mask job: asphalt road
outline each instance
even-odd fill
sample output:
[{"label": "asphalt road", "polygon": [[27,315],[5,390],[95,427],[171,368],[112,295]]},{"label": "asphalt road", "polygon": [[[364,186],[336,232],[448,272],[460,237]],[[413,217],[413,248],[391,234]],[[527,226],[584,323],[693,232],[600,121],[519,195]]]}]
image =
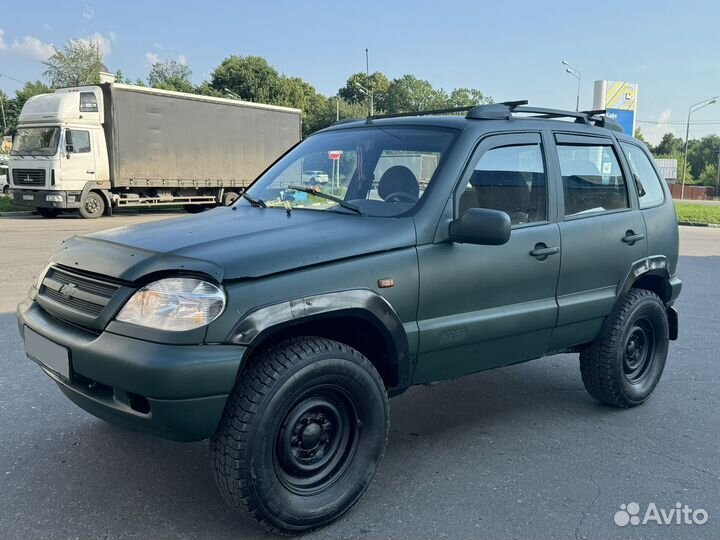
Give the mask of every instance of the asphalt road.
[{"label": "asphalt road", "polygon": [[[583,390],[575,355],[562,355],[427,387],[418,387],[391,401],[392,416],[391,435],[385,459],[367,494],[343,520],[306,538],[598,538],[718,538],[720,534],[720,331],[720,230],[683,228],[680,273],[686,285],[678,304],[681,316],[681,340],[672,343],[665,374],[653,397],[642,407],[620,411],[596,404]],[[72,405],[24,354],[12,310],[51,251],[65,236],[162,217],[136,215],[89,221],[74,219],[0,218],[0,344],[0,536],[5,539],[48,538],[254,538],[263,536],[225,507],[215,490],[209,469],[207,443],[173,443],[109,426]],[[651,501],[660,509],[671,510],[677,502],[706,510],[710,518],[705,525],[614,525],[613,517],[621,504],[639,502],[642,514]]]}]

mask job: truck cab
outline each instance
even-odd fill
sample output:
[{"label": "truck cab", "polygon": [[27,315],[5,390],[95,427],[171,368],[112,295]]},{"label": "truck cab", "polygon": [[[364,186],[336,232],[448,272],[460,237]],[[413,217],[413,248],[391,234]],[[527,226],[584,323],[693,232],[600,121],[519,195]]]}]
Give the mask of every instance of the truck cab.
[{"label": "truck cab", "polygon": [[96,86],[60,89],[52,94],[39,95],[28,100],[21,113],[9,164],[9,183],[15,204],[35,207],[41,215],[51,217],[66,209],[79,209],[91,189],[109,187],[109,177],[107,148],[103,126],[103,101],[101,88]]}]

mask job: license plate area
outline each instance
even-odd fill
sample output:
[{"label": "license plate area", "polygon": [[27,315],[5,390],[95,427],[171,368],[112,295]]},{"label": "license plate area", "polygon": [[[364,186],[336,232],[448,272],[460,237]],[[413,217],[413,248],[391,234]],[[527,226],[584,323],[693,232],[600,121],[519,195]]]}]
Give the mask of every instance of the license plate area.
[{"label": "license plate area", "polygon": [[23,195],[23,200],[28,201],[33,201],[34,199],[34,195]]},{"label": "license plate area", "polygon": [[26,353],[28,357],[55,373],[66,380],[70,381],[70,357],[68,349],[38,334],[26,326],[24,332]]}]

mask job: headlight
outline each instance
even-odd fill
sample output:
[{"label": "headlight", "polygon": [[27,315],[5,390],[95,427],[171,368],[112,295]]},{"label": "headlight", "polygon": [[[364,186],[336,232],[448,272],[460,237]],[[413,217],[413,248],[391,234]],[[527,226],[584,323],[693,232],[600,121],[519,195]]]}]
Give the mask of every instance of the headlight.
[{"label": "headlight", "polygon": [[119,321],[167,331],[185,331],[205,326],[217,318],[223,311],[226,301],[224,291],[214,284],[196,278],[169,278],[154,282],[137,291],[124,306],[116,318]]}]

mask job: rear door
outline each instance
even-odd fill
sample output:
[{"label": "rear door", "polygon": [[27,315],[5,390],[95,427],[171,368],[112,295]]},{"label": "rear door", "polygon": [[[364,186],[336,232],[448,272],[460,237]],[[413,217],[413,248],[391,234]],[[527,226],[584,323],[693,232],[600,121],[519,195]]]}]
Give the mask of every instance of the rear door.
[{"label": "rear door", "polygon": [[628,174],[621,166],[620,151],[613,138],[560,133],[554,133],[555,151],[550,152],[560,195],[559,221],[562,249],[560,274],[557,293],[558,307],[558,326],[553,333],[551,348],[555,349],[586,342],[595,338],[615,302],[619,285],[624,281],[634,262],[644,259],[647,255],[646,225],[639,210],[635,189],[629,189]]}]

